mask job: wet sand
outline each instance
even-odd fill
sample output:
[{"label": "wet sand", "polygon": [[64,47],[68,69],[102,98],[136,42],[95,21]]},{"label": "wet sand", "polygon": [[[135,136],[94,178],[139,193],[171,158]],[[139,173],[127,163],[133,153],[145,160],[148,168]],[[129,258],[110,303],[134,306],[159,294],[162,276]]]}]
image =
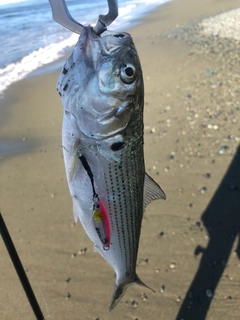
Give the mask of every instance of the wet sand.
[{"label": "wet sand", "polygon": [[[167,200],[154,202],[148,206],[144,217],[138,259],[137,273],[144,282],[156,291],[155,293],[139,286],[131,286],[117,307],[109,315],[108,310],[114,284],[114,272],[100,256],[93,251],[93,245],[84,233],[80,223],[73,222],[72,207],[65,176],[61,146],[62,107],[55,86],[60,71],[24,80],[11,86],[0,101],[0,208],[45,317],[51,315],[50,319],[119,319],[226,320],[239,319],[240,251],[239,237],[240,229],[239,136],[239,52],[237,43],[223,54],[210,51],[212,39],[206,41],[184,31],[195,27],[194,21],[240,6],[240,0],[219,1],[215,0],[192,1],[188,0],[176,0],[166,4],[143,19],[143,23],[129,31],[132,35],[141,60],[145,83],[145,159],[147,172],[161,185],[167,196]],[[2,241],[0,241],[1,284],[0,289],[0,319],[35,319]],[[87,247],[85,254],[80,251]]]}]

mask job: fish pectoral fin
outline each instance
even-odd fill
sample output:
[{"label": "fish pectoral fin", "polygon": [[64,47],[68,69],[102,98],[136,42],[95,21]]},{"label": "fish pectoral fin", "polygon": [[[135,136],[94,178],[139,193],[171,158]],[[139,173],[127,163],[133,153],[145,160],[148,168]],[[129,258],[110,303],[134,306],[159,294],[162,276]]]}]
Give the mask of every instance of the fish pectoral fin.
[{"label": "fish pectoral fin", "polygon": [[72,181],[74,176],[76,165],[77,158],[76,155],[72,154],[74,155],[71,155],[70,162],[68,170],[69,176],[69,180]]},{"label": "fish pectoral fin", "polygon": [[129,285],[134,284],[138,284],[147,288],[154,292],[156,292],[155,291],[143,283],[137,275],[136,273],[135,276],[133,279],[129,279],[125,282],[120,284],[117,284],[116,282],[112,297],[112,299],[111,303],[109,307],[109,312],[111,312],[116,306],[118,304],[125,293]]},{"label": "fish pectoral fin", "polygon": [[76,224],[79,218],[80,220],[80,214],[81,216],[80,209],[79,205],[76,199],[74,198],[72,198],[73,204],[73,210],[74,220]]},{"label": "fish pectoral fin", "polygon": [[144,192],[144,207],[146,207],[150,202],[154,200],[161,199],[165,200],[166,198],[166,196],[164,192],[158,184],[146,173],[145,173]]}]

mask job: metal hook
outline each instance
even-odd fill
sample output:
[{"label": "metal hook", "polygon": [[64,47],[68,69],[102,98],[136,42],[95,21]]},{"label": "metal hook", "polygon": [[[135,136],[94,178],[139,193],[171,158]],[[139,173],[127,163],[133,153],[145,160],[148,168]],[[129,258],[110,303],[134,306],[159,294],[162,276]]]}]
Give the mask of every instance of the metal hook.
[{"label": "metal hook", "polygon": [[98,35],[107,30],[106,26],[108,26],[117,18],[118,14],[118,0],[108,0],[108,2],[109,12],[105,15],[99,15],[99,17],[96,25],[93,29],[94,32]]},{"label": "metal hook", "polygon": [[[78,34],[80,34],[84,26],[77,22],[71,15],[66,5],[65,0],[49,0],[52,10],[53,19],[60,24],[74,32]],[[107,30],[107,26],[108,26],[117,18],[118,14],[118,1],[116,0],[108,0],[108,2],[109,12],[105,15],[99,15],[99,17],[97,23],[95,27],[93,27],[93,31],[98,35],[102,33]]]}]

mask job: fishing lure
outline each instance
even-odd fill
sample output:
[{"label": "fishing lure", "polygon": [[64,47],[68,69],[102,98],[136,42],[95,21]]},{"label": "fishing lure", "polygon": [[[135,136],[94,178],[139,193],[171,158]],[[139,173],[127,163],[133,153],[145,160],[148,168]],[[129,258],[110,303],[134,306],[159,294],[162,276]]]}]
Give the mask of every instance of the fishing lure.
[{"label": "fishing lure", "polygon": [[94,178],[90,167],[86,159],[83,155],[80,155],[79,158],[82,164],[88,175],[92,185],[93,195],[93,219],[95,228],[98,235],[100,239],[103,244],[103,248],[104,250],[108,250],[110,246],[110,228],[108,216],[106,211],[95,190],[94,182]]}]

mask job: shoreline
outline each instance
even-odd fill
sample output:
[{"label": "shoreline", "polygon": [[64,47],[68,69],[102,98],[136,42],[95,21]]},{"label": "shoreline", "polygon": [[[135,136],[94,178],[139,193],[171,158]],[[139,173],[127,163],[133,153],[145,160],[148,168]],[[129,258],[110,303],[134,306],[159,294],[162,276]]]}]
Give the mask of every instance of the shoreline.
[{"label": "shoreline", "polygon": [[[113,319],[208,320],[237,320],[240,313],[238,294],[240,249],[239,245],[240,223],[238,210],[240,205],[239,164],[234,157],[239,157],[240,132],[239,99],[239,65],[233,48],[228,55],[207,51],[211,44],[202,51],[202,40],[194,44],[189,33],[183,25],[240,5],[240,0],[221,1],[205,0],[196,3],[190,0],[174,0],[165,4],[144,18],[142,24],[130,29],[142,66],[145,84],[145,109],[144,114],[146,171],[161,185],[167,196],[167,201],[155,201],[147,207],[143,221],[138,258],[137,272],[140,278],[157,293],[148,291],[139,286],[131,286],[113,313],[109,315],[108,308],[114,283],[114,272],[97,253],[92,252],[93,246],[80,225],[73,222],[72,205],[66,181],[61,146],[62,105],[55,88],[59,71],[22,80],[9,87],[0,101],[0,148],[2,141],[17,142],[24,148],[30,145],[25,151],[0,159],[0,189],[1,199],[0,208],[41,307],[45,315],[54,313],[50,319],[78,319],[80,314],[82,319]],[[8,319],[32,319],[32,313],[4,246],[0,243],[1,263],[3,278],[0,294],[0,318]],[[85,254],[79,254],[83,248],[88,248]],[[14,144],[11,153],[17,150]]]},{"label": "shoreline", "polygon": [[[191,21],[196,24],[196,20],[199,21],[205,18],[209,18],[211,17],[232,9],[236,9],[235,3],[236,1],[237,4],[238,0],[231,0],[232,4],[230,6],[224,2],[219,4],[219,9],[215,13],[215,6],[212,6],[212,8],[205,9],[200,11],[200,15],[197,11],[195,5],[191,4],[191,0],[183,0],[186,2],[186,6],[191,11],[192,19],[186,19],[185,10],[183,9],[181,4],[182,0],[171,0],[167,2],[160,5],[143,16],[132,20],[131,26],[125,30],[122,30],[131,33],[136,29],[141,28],[143,24],[151,20],[155,21],[154,20],[163,18],[160,25],[157,20],[156,24],[161,26],[160,33],[169,31],[172,29],[176,29],[177,26],[181,26],[186,24],[186,27],[190,27],[188,25]],[[73,46],[64,56],[56,60],[33,71],[24,78],[15,82],[8,87],[3,93],[0,99],[4,99],[5,92],[11,89],[11,87],[22,81],[33,78],[34,77],[43,76],[47,74],[54,73],[58,71],[60,74],[61,67],[68,56],[72,53]],[[177,23],[175,23],[169,19],[165,19],[164,14],[160,9],[164,8],[164,11],[168,11],[166,9],[172,1],[176,2],[175,9],[174,11],[178,13],[177,15],[178,17]],[[200,5],[201,10],[203,5]],[[158,34],[158,29],[155,33]],[[154,24],[151,22],[152,26]],[[111,30],[111,27],[108,29]]]},{"label": "shoreline", "polygon": [[[71,37],[66,38],[63,42],[65,46],[60,52],[56,45],[56,43],[52,43],[40,48],[36,49],[28,54],[20,60],[10,63],[1,69],[0,70],[5,74],[4,78],[0,82],[0,99],[9,86],[9,83],[13,84],[24,79],[31,78],[35,76],[47,74],[58,70],[62,60],[66,59],[66,58],[73,49],[79,35],[72,33]],[[154,11],[157,8],[160,8],[163,4],[158,4],[156,8],[156,5],[151,4],[145,8],[145,12],[137,7],[135,9],[135,19],[130,11],[130,19],[127,23],[120,15],[117,20],[117,21],[122,23],[122,27],[116,26],[115,27],[114,31],[120,32],[138,25],[143,17]],[[119,11],[121,12],[126,7],[122,8],[120,5]],[[53,57],[55,57],[54,61],[49,62]],[[52,11],[51,10],[50,5],[48,10]],[[35,70],[36,64],[38,66]],[[163,0],[166,1],[172,1],[170,0]],[[49,63],[45,64],[47,60],[48,62]],[[66,46],[68,42],[68,48]],[[51,46],[51,52],[49,51]],[[8,84],[5,86],[6,82]],[[25,63],[22,62],[25,60]],[[56,58],[57,54],[58,58]]]}]

